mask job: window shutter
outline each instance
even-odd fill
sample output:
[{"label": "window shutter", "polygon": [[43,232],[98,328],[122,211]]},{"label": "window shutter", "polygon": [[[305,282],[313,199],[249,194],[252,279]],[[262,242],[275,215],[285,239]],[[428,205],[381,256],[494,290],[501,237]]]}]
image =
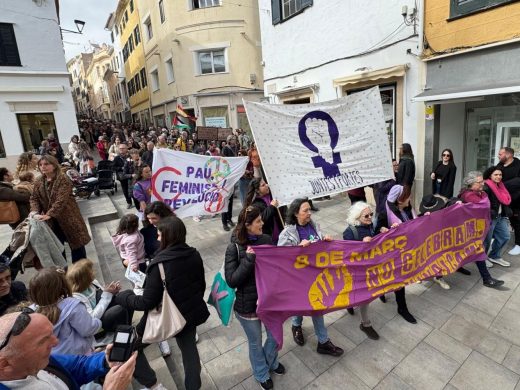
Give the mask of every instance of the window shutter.
[{"label": "window shutter", "polygon": [[13,25],[6,23],[0,23],[0,66],[21,66],[18,50],[14,33]]},{"label": "window shutter", "polygon": [[302,3],[302,9],[309,7],[313,5],[313,0],[302,0],[301,5]]},{"label": "window shutter", "polygon": [[281,0],[271,0],[271,7],[272,21],[273,25],[279,24],[281,21]]}]

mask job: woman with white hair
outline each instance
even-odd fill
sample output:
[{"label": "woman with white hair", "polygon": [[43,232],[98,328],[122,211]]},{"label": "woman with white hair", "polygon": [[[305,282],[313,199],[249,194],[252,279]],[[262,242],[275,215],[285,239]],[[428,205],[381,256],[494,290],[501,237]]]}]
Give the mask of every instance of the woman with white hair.
[{"label": "woman with white hair", "polygon": [[[377,235],[372,220],[374,213],[372,208],[369,204],[360,201],[353,204],[348,211],[347,218],[347,227],[343,233],[343,239],[346,240],[370,242],[373,236]],[[361,321],[360,328],[370,339],[375,340],[379,339],[379,335],[372,326],[369,318],[368,317],[368,308],[369,302],[360,306]],[[353,308],[349,308],[348,311],[352,316],[354,313]],[[389,230],[384,227],[380,230],[383,233]]]}]

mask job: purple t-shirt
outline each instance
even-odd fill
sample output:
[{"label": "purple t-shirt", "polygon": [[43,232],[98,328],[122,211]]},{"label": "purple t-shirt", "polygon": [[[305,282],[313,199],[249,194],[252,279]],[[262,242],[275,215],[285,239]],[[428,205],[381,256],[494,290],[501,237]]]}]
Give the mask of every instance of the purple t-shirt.
[{"label": "purple t-shirt", "polygon": [[312,242],[319,241],[320,239],[316,231],[311,223],[309,223],[303,226],[302,226],[298,224],[296,225],[300,240],[300,241],[307,240],[311,241]]}]

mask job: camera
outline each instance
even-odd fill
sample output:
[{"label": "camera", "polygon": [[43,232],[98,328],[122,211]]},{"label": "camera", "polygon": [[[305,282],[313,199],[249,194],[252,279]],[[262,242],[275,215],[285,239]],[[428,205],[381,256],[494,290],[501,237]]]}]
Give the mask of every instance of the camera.
[{"label": "camera", "polygon": [[113,340],[113,345],[109,356],[109,360],[115,362],[124,362],[128,360],[133,352],[136,350],[137,342],[137,335],[134,327],[130,325],[119,325],[116,329]]}]

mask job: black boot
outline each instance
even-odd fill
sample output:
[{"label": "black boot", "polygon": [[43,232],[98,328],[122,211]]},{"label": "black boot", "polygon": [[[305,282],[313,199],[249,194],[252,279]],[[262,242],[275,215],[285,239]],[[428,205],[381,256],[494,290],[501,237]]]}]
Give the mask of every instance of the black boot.
[{"label": "black boot", "polygon": [[400,289],[395,291],[396,300],[398,308],[398,314],[402,316],[406,321],[410,323],[415,324],[418,322],[408,310],[406,302],[405,293],[405,289],[404,287]]}]

